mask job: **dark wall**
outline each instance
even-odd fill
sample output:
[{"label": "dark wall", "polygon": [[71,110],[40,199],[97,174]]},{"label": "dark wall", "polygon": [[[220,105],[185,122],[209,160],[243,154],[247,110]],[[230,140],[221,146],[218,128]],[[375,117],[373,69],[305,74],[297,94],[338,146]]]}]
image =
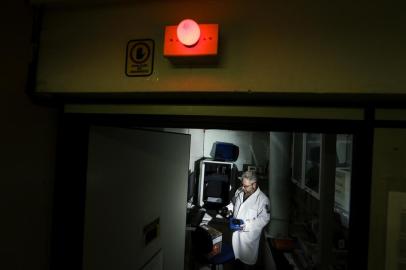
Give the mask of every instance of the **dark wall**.
[{"label": "dark wall", "polygon": [[0,228],[0,269],[28,269],[33,270],[49,268],[49,251],[51,229],[52,191],[54,175],[54,167],[56,132],[56,110],[45,107],[35,106],[25,93],[26,81],[31,52],[31,44],[32,12],[25,0],[8,0],[2,2],[0,21],[1,36],[0,55],[1,62],[0,69],[0,88],[1,92],[0,105],[0,121],[1,125],[0,140],[0,211],[1,215]]}]

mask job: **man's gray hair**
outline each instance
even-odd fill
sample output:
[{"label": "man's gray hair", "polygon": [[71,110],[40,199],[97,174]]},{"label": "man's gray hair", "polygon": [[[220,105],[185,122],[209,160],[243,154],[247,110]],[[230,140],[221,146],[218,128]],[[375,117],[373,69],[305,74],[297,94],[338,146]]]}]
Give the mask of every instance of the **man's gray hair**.
[{"label": "man's gray hair", "polygon": [[247,179],[251,182],[257,182],[257,177],[255,171],[245,171],[242,175],[241,179],[247,178],[245,179]]}]

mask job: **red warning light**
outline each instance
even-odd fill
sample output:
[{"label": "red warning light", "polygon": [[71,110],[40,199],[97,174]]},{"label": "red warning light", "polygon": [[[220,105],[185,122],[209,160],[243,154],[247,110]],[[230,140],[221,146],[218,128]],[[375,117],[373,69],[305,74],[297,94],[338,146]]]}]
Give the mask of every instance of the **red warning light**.
[{"label": "red warning light", "polygon": [[184,19],[186,20],[181,21],[178,26],[177,29],[177,37],[181,43],[185,45],[186,46],[192,46],[196,44],[199,40],[200,36],[200,28],[198,24],[193,20],[189,19]]},{"label": "red warning light", "polygon": [[190,19],[185,19],[177,25],[165,26],[164,49],[164,56],[169,57],[213,56],[217,56],[218,50],[218,24],[198,24],[194,21]]}]

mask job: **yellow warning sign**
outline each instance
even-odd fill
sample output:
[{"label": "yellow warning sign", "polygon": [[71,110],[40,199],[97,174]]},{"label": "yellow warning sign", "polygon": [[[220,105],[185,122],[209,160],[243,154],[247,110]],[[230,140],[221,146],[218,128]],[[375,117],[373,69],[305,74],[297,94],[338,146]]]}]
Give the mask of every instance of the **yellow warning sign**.
[{"label": "yellow warning sign", "polygon": [[153,68],[154,46],[154,41],[151,39],[143,39],[139,40],[131,40],[127,43],[126,54],[126,76],[148,76],[152,74]]}]

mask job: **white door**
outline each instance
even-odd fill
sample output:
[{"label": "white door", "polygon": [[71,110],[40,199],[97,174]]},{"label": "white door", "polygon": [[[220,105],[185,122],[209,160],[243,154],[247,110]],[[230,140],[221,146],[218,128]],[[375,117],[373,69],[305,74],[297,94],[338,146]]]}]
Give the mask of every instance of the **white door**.
[{"label": "white door", "polygon": [[140,130],[106,127],[91,127],[89,141],[86,195],[84,239],[83,270],[174,269],[184,269],[184,254],[188,169],[189,161],[190,135]]}]

